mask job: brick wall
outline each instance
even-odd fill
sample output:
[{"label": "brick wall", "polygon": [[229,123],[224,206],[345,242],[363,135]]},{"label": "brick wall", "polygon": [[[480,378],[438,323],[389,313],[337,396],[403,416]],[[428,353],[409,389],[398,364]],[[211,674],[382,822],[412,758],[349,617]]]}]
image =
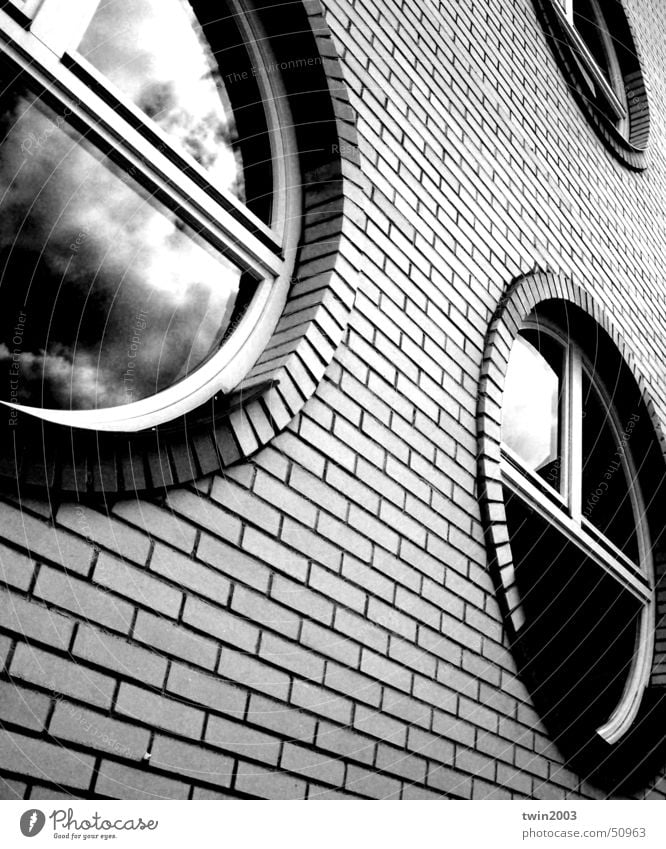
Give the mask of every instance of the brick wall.
[{"label": "brick wall", "polygon": [[[0,504],[2,591],[0,621],[0,750],[5,797],[205,798],[585,798],[600,795],[563,764],[516,676],[487,566],[476,491],[476,406],[483,343],[491,316],[510,281],[537,265],[565,273],[603,305],[622,333],[666,424],[663,346],[666,318],[661,276],[666,248],[663,208],[666,173],[665,10],[661,0],[626,0],[651,87],[652,137],[649,169],[639,174],[628,171],[601,144],[567,91],[529,0],[399,3],[392,0],[335,0],[324,5],[358,121],[366,217],[348,221],[346,234],[364,253],[356,302],[345,339],[304,411],[254,459],[155,499],[130,499],[94,506],[5,497]],[[662,798],[666,783],[659,777],[642,794]],[[320,5],[309,0],[314,22]]]}]

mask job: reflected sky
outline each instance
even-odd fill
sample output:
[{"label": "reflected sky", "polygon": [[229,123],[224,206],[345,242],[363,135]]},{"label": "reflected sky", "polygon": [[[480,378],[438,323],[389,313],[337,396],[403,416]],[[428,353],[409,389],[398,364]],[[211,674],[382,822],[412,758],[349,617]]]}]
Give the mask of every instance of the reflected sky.
[{"label": "reflected sky", "polygon": [[557,459],[559,447],[558,418],[559,378],[551,366],[531,344],[519,336],[512,346],[504,389],[502,416],[502,440],[525,464],[531,471],[537,471]]},{"label": "reflected sky", "polygon": [[50,111],[27,91],[5,92],[0,101],[0,386],[4,399],[17,403],[63,409],[93,409],[129,403],[156,393],[194,370],[217,349],[232,319],[241,280],[241,271],[206,244],[160,203],[148,198],[140,186],[67,127],[65,118]]},{"label": "reflected sky", "polygon": [[244,200],[243,173],[239,150],[234,148],[236,133],[232,110],[217,63],[187,0],[102,0],[78,49],[81,54],[99,70],[148,116],[170,135],[175,144],[190,155],[208,171],[212,182]]}]

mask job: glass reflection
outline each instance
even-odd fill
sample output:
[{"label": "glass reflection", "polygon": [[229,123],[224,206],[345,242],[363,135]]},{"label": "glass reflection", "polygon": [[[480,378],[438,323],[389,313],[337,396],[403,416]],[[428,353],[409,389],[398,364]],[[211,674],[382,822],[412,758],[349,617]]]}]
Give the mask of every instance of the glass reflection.
[{"label": "glass reflection", "polygon": [[0,384],[3,399],[14,403],[62,409],[94,409],[130,403],[152,395],[191,373],[217,350],[253,291],[240,270],[211,248],[171,212],[66,125],[66,116],[55,114],[27,90],[4,93],[0,101]]},{"label": "glass reflection", "polygon": [[243,168],[234,117],[222,75],[188,0],[102,0],[78,48],[79,52],[171,137],[175,144],[209,172],[211,182],[245,200]]},{"label": "glass reflection", "polygon": [[609,411],[587,374],[583,374],[583,461],[582,490],[582,516],[607,537],[635,563],[639,557],[636,524],[630,493],[631,485],[625,470],[625,459],[638,418],[634,415],[626,420],[619,438],[615,435]]},{"label": "glass reflection", "polygon": [[527,469],[535,472],[557,491],[560,486],[560,441],[559,402],[564,353],[561,345],[546,335],[527,331],[516,339],[511,350],[504,388],[502,420],[502,441],[520,459]]}]

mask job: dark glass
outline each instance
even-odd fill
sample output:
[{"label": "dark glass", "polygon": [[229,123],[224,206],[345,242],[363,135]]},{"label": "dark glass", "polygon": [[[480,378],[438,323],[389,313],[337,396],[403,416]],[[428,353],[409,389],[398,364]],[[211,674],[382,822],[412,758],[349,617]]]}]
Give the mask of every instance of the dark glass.
[{"label": "dark glass", "polygon": [[560,406],[564,361],[564,347],[548,334],[527,330],[516,338],[511,351],[504,387],[502,421],[502,440],[520,459],[527,469],[536,473],[555,490],[560,491],[561,469],[561,417]]},{"label": "dark glass", "polygon": [[610,83],[610,65],[605,45],[607,35],[602,29],[605,25],[604,21],[597,14],[590,0],[574,0],[573,7],[573,19],[574,25],[598,65]]},{"label": "dark glass", "polygon": [[631,486],[627,476],[625,456],[630,450],[631,437],[636,423],[633,418],[619,423],[621,432],[616,436],[608,408],[595,388],[588,374],[583,372],[583,462],[582,485],[582,515],[630,559],[637,563],[639,558],[635,516],[630,494]]},{"label": "dark glass", "polygon": [[128,174],[68,126],[66,113],[57,114],[26,89],[5,89],[0,101],[0,368],[2,397],[11,403],[62,409],[86,410],[126,404],[157,393],[191,373],[216,352],[239,318],[239,309],[251,299],[253,286],[235,265],[204,241],[172,211],[152,197]]}]

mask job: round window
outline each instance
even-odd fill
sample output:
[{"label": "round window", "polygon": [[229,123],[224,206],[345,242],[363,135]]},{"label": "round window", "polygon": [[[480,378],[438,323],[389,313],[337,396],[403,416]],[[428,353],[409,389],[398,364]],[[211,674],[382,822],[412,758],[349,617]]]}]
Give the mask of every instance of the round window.
[{"label": "round window", "polygon": [[598,0],[535,0],[541,12],[552,49],[559,61],[570,88],[584,112],[604,141],[626,164],[636,168],[644,168],[649,131],[649,111],[645,84],[632,31],[621,1],[613,0],[603,3]]},{"label": "round window", "polygon": [[524,672],[532,682],[535,701],[542,706],[546,721],[571,743],[583,746],[592,731],[609,744],[622,738],[636,717],[649,674],[654,620],[651,546],[631,442],[641,417],[637,410],[621,418],[606,387],[578,344],[562,335],[557,328],[541,321],[527,321],[513,345],[506,374],[502,410],[502,471],[508,532],[525,621],[519,637],[525,661]]},{"label": "round window", "polygon": [[130,431],[144,429],[180,416],[219,392],[229,392],[253,366],[274,329],[285,301],[298,238],[298,179],[286,99],[255,17],[231,3],[208,4],[197,0],[113,0],[76,4],[63,0],[44,0],[2,60],[0,193],[0,400],[12,409],[78,428]]}]

